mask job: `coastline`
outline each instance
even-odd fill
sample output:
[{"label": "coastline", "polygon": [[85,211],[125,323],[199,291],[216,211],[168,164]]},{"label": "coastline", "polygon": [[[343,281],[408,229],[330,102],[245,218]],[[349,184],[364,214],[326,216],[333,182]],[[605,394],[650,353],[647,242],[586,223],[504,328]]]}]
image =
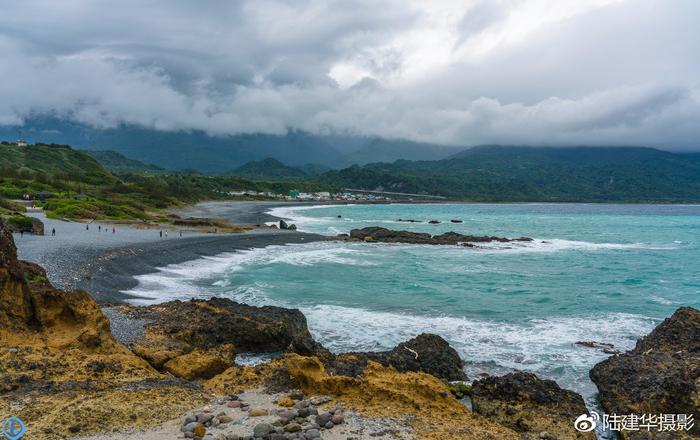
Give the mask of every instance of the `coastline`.
[{"label": "coastline", "polygon": [[[47,276],[54,285],[65,290],[83,289],[88,291],[99,304],[106,305],[121,304],[132,298],[121,291],[135,287],[138,283],[134,276],[155,272],[157,268],[231,251],[324,240],[329,237],[301,232],[262,228],[242,233],[227,233],[213,234],[194,231],[185,231],[183,237],[173,231],[168,238],[161,238],[157,230],[135,228],[118,225],[115,233],[111,233],[111,224],[103,223],[101,228],[109,228],[108,232],[96,232],[97,225],[91,225],[89,230],[84,223],[59,221],[48,219],[42,214],[32,214],[44,221],[47,235],[16,237],[19,258],[39,264],[46,269]],[[276,221],[280,219],[267,213],[269,209],[280,205],[287,206],[286,202],[206,202],[187,210],[177,211],[185,215],[227,218],[233,223],[243,224]],[[51,235],[52,228],[56,228],[56,236]]]}]

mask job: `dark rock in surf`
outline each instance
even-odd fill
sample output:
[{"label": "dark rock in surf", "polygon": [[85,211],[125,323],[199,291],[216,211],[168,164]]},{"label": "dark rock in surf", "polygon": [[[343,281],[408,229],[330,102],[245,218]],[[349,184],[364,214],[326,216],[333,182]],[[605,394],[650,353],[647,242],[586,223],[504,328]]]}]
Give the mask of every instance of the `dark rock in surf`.
[{"label": "dark rock in surf", "polygon": [[289,228],[289,227],[286,221],[284,220],[280,220],[279,223],[279,229],[285,230]]},{"label": "dark rock in surf", "polygon": [[[700,310],[688,307],[678,309],[672,316],[661,323],[647,336],[638,341],[634,349],[625,353],[611,357],[597,364],[590,372],[590,377],[599,388],[599,399],[606,412],[623,415],[630,414],[683,414],[694,415],[695,427],[690,430],[690,434],[700,438],[700,354]],[[636,432],[625,431],[621,433],[624,439],[675,439],[678,433]]]},{"label": "dark rock in surf", "polygon": [[500,377],[490,376],[474,382],[471,389],[471,400],[475,412],[500,424],[519,432],[523,439],[541,439],[541,432],[555,433],[557,439],[595,440],[595,434],[578,432],[574,426],[574,422],[580,415],[588,413],[583,399],[578,393],[560,388],[553,380],[543,380],[531,373],[517,371]]},{"label": "dark rock in surf", "polygon": [[473,243],[504,242],[526,242],[533,241],[533,239],[526,237],[511,239],[501,237],[489,236],[477,236],[465,235],[454,232],[449,232],[439,235],[433,235],[426,233],[392,230],[380,227],[368,227],[360,229],[353,229],[350,233],[350,238],[360,241],[371,241],[389,243],[423,244],[442,245],[457,245]]},{"label": "dark rock in surf", "polygon": [[613,344],[599,342],[593,341],[578,341],[574,343],[576,346],[595,349],[599,350],[607,354],[618,354],[621,352],[615,348]]},{"label": "dark rock in surf", "polygon": [[341,354],[326,363],[327,369],[337,375],[358,376],[366,369],[368,360],[374,361],[386,366],[391,366],[401,372],[414,371],[427,373],[447,381],[466,380],[466,375],[463,370],[465,364],[454,349],[442,337],[432,334],[422,334],[411,340],[401,343],[390,351],[380,352],[354,352]]}]

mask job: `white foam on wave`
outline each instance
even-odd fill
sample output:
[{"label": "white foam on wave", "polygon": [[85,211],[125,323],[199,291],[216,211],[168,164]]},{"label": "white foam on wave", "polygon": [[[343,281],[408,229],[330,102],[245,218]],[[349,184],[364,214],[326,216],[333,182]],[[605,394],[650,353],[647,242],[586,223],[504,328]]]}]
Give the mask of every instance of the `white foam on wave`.
[{"label": "white foam on wave", "polygon": [[[313,205],[311,206],[299,206],[277,207],[271,208],[267,213],[273,216],[291,221],[296,225],[298,230],[304,232],[318,232],[317,229],[328,224],[332,220],[337,220],[337,218],[325,217],[320,217],[320,218],[305,216],[302,213],[309,210],[326,209],[337,207],[337,205]],[[341,205],[344,206],[354,206],[353,204]]]},{"label": "white foam on wave", "polygon": [[591,367],[608,356],[600,351],[577,346],[576,341],[595,341],[613,344],[619,350],[632,349],[637,338],[650,332],[658,322],[654,319],[638,315],[619,313],[598,314],[586,317],[555,317],[510,323],[450,316],[436,317],[374,311],[330,305],[319,305],[301,309],[306,316],[313,335],[333,352],[386,350],[423,332],[439,334],[447,340],[467,363],[467,371],[472,378],[483,372],[491,374],[516,369],[532,371],[557,380],[589,397],[596,391],[587,378],[587,373]]},{"label": "white foam on wave", "polygon": [[679,248],[674,245],[663,245],[647,243],[600,243],[583,241],[560,239],[535,239],[530,242],[513,242],[503,243],[499,242],[485,243],[475,243],[478,249],[484,251],[512,252],[516,253],[525,252],[543,252],[576,251],[595,251],[618,250],[673,250]]},{"label": "white foam on wave", "polygon": [[[224,275],[242,270],[249,266],[262,266],[276,264],[286,264],[296,266],[309,266],[326,263],[339,264],[347,266],[371,266],[376,264],[369,259],[369,249],[355,245],[348,246],[340,242],[315,242],[302,244],[272,245],[262,248],[256,248],[227,253],[157,268],[157,272],[136,276],[137,286],[122,292],[137,297],[130,302],[140,304],[165,301],[184,296],[191,297],[209,296],[211,286],[228,287],[229,283]],[[236,289],[246,289],[236,293],[245,294],[244,297],[254,298],[259,295],[254,286],[243,286]],[[202,280],[212,280],[209,285],[202,285]]]}]

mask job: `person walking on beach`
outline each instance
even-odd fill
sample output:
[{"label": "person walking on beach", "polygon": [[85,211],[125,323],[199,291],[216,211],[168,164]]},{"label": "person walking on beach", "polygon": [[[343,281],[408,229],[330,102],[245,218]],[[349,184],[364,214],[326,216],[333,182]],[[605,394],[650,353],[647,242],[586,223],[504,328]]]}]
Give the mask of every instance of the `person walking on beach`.
[{"label": "person walking on beach", "polygon": [[98,232],[101,232],[101,225],[98,225]]},{"label": "person walking on beach", "polygon": [[89,230],[89,224],[86,224],[86,230]]},{"label": "person walking on beach", "polygon": [[163,232],[161,229],[159,233],[160,234],[160,238],[164,237],[163,236]]},{"label": "person walking on beach", "polygon": [[24,237],[23,236],[24,231],[22,230],[20,230],[20,237]]},{"label": "person walking on beach", "polygon": [[182,230],[179,231],[179,236],[182,237]]},{"label": "person walking on beach", "polygon": [[114,226],[112,229],[112,233],[114,234],[116,232],[116,228]]},{"label": "person walking on beach", "polygon": [[55,236],[56,235],[56,231],[54,227],[52,230],[52,236]]},{"label": "person walking on beach", "polygon": [[168,236],[168,232],[166,229],[165,234],[165,238],[169,237]]}]

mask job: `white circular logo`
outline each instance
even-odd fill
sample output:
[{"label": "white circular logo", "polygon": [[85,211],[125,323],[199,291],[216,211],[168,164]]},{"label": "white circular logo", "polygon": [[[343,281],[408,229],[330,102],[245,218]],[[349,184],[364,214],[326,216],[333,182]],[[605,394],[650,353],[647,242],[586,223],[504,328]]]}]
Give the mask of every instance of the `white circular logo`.
[{"label": "white circular logo", "polygon": [[580,432],[590,432],[594,430],[597,426],[597,422],[600,418],[596,412],[591,412],[591,415],[583,414],[576,419],[574,423],[574,428]]}]

